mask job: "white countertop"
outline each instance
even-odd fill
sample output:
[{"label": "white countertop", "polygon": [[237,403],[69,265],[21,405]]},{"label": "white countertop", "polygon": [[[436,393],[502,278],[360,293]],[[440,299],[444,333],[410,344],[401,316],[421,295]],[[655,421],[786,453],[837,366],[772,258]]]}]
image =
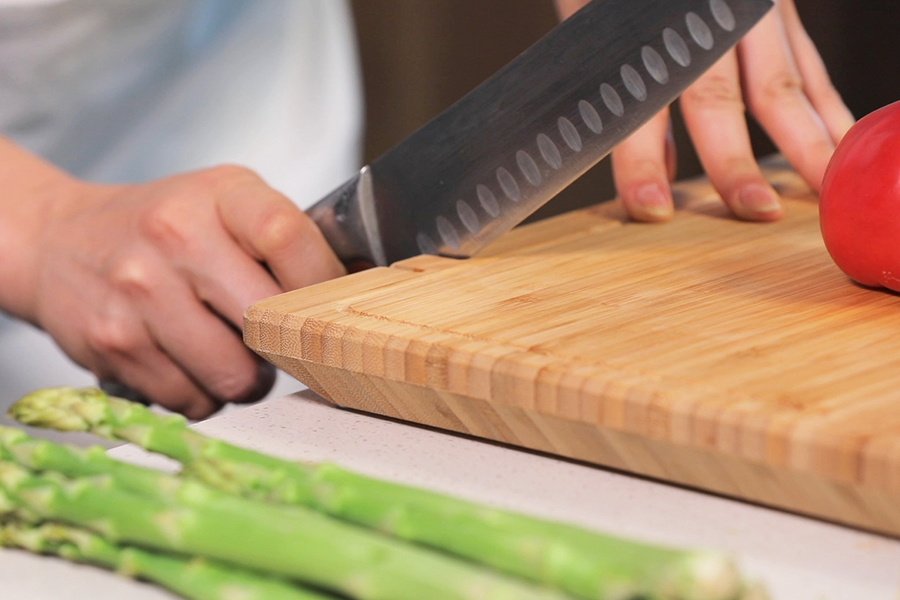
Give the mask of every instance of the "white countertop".
[{"label": "white countertop", "polygon": [[[900,541],[891,539],[554,458],[338,409],[305,392],[232,410],[197,425],[200,430],[229,441],[293,459],[316,461],[329,460],[368,474],[446,492],[487,503],[623,535],[677,545],[716,548],[734,553],[746,573],[767,581],[775,600],[897,600],[900,595]],[[91,567],[74,566],[56,559],[35,557],[22,552],[0,550],[0,600],[169,600],[173,597],[155,588],[130,581]],[[161,464],[131,446],[111,450],[117,457],[153,465]]]}]

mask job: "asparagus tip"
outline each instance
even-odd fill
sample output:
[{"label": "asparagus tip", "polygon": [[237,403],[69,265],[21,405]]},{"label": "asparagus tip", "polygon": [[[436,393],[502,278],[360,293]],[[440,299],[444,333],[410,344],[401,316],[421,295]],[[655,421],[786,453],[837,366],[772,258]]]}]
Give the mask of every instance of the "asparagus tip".
[{"label": "asparagus tip", "polygon": [[690,598],[694,600],[729,600],[744,597],[740,595],[743,588],[743,583],[736,565],[730,558],[721,554],[709,552],[691,553],[669,574],[665,588],[670,590],[670,595],[675,598]]},{"label": "asparagus tip", "polygon": [[24,549],[41,554],[49,543],[42,533],[42,527],[37,527],[18,521],[10,521],[0,525],[0,547],[17,548]]},{"label": "asparagus tip", "polygon": [[69,387],[59,387],[38,390],[30,393],[20,399],[8,409],[8,416],[26,425],[55,429],[62,431],[86,431],[89,427],[90,409],[105,400],[106,396],[101,390],[94,388],[77,389]]}]

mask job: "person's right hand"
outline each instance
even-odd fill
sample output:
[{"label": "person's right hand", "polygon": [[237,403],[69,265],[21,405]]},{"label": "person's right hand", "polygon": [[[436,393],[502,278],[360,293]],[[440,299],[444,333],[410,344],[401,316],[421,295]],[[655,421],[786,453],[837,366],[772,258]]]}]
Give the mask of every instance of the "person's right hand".
[{"label": "person's right hand", "polygon": [[271,188],[250,170],[228,166],[175,176],[143,185],[109,186],[81,184],[73,199],[53,205],[30,253],[31,284],[28,304],[34,312],[23,316],[46,330],[69,356],[104,380],[113,380],[126,385],[155,402],[193,418],[206,417],[224,403],[259,400],[272,386],[275,371],[244,346],[240,332],[244,309],[257,300],[341,275],[345,271],[312,221],[287,198]]}]

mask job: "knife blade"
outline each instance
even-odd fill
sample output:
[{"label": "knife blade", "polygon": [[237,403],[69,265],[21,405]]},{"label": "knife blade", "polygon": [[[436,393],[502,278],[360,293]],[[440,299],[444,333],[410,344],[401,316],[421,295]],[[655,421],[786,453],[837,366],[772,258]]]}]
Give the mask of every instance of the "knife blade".
[{"label": "knife blade", "polygon": [[519,223],[611,152],[616,145],[669,104],[741,39],[774,4],[769,0],[593,0],[452,106],[378,158],[307,211],[338,256],[346,263],[361,262],[382,266],[422,253],[467,258]]}]

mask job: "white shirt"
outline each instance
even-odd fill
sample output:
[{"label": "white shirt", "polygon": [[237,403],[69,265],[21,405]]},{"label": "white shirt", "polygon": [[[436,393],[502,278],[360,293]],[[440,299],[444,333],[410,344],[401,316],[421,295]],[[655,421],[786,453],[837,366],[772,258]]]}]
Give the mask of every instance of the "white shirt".
[{"label": "white shirt", "polygon": [[[363,115],[361,79],[350,10],[346,0],[0,0],[0,132],[82,179],[106,182],[138,182],[224,163],[242,164],[256,170],[267,182],[305,208],[353,174],[360,162]],[[0,314],[0,409],[31,389],[54,385],[89,385],[97,382],[88,372],[74,367],[45,334]]]},{"label": "white shirt", "polygon": [[350,11],[344,0],[38,0],[0,0],[0,132],[79,177],[108,182],[140,181],[227,162],[249,166],[304,207],[350,176],[360,159],[360,135],[362,128],[362,93]]}]

